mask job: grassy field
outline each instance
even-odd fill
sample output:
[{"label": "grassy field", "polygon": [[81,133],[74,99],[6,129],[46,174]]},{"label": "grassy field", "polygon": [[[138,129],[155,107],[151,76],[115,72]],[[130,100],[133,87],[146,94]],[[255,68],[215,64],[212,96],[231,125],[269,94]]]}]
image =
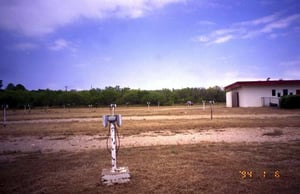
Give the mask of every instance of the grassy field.
[{"label": "grassy field", "polygon": [[[0,156],[0,193],[299,193],[300,171],[300,141],[299,140],[284,142],[244,142],[234,143],[222,142],[218,143],[206,141],[197,144],[142,147],[134,147],[121,148],[119,156],[119,165],[128,166],[132,176],[130,183],[111,186],[101,185],[100,178],[102,169],[110,166],[110,156],[105,149],[94,149],[83,151],[70,152],[64,151],[45,153],[39,151],[29,152],[3,152]],[[130,136],[150,132],[158,132],[169,131],[176,134],[181,134],[188,130],[200,131],[227,128],[233,128],[237,130],[244,127],[249,128],[263,127],[273,128],[289,127],[300,129],[300,110],[284,110],[273,108],[226,108],[222,105],[216,105],[214,109],[214,119],[210,121],[210,109],[202,110],[202,106],[186,107],[179,106],[173,107],[151,107],[148,111],[147,107],[125,107],[117,108],[117,113],[122,114],[124,121],[120,132],[122,136]],[[16,137],[35,136],[46,137],[50,136],[107,135],[107,130],[102,127],[101,118],[103,114],[109,114],[109,108],[87,109],[49,109],[48,111],[41,109],[32,110],[30,114],[26,113],[22,110],[8,112],[8,125],[0,128],[1,141]],[[283,135],[281,130],[274,130],[274,133],[265,133],[264,135],[276,138]],[[171,119],[161,119],[155,116],[167,116]],[[79,118],[75,121],[62,119]],[[142,119],[129,119],[134,117]],[[30,123],[25,121],[35,121]]]}]

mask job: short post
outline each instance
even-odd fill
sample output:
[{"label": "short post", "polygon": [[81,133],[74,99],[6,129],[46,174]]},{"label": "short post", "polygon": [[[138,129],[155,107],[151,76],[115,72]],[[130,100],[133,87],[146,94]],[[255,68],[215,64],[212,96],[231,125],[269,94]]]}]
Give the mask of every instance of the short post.
[{"label": "short post", "polygon": [[28,109],[29,115],[31,112],[31,106],[32,105],[28,104]]},{"label": "short post", "polygon": [[203,106],[203,110],[205,110],[205,105],[206,101],[204,100],[202,100]]},{"label": "short post", "polygon": [[130,176],[128,167],[117,167],[117,129],[116,125],[120,127],[122,122],[122,120],[121,115],[115,115],[115,112],[116,104],[112,104],[110,105],[111,109],[111,115],[104,115],[103,118],[103,127],[107,127],[109,123],[110,130],[111,148],[111,159],[112,165],[111,169],[103,169],[102,172],[101,179],[103,183],[104,184],[111,185],[115,183],[125,183],[130,181]]},{"label": "short post", "polygon": [[6,122],[7,114],[6,110],[8,107],[8,105],[4,104],[3,106],[2,104],[3,110],[3,126],[6,127]]},{"label": "short post", "polygon": [[150,104],[152,103],[148,101],[147,103],[148,107],[148,111],[150,108]]}]

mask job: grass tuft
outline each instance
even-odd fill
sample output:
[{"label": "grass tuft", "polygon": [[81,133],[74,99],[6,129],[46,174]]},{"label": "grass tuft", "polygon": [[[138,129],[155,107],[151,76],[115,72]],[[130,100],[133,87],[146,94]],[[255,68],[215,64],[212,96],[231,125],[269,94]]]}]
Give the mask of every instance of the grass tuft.
[{"label": "grass tuft", "polygon": [[262,135],[264,136],[272,136],[272,137],[284,135],[282,134],[284,133],[280,130],[277,129],[272,132],[267,132]]}]

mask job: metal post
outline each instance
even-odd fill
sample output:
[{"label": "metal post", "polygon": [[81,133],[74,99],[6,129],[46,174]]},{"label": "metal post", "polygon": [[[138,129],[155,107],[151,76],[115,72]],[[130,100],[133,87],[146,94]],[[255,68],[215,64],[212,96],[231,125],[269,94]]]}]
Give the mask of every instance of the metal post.
[{"label": "metal post", "polygon": [[202,103],[203,101],[203,110],[205,110],[205,102],[207,102],[203,100]]},{"label": "metal post", "polygon": [[211,121],[213,119],[212,108],[212,104],[210,104],[211,114]]},{"label": "metal post", "polygon": [[112,144],[111,149],[112,165],[112,172],[115,172],[117,169],[117,164],[116,149],[116,140],[115,127],[114,123],[110,123],[111,137]]}]

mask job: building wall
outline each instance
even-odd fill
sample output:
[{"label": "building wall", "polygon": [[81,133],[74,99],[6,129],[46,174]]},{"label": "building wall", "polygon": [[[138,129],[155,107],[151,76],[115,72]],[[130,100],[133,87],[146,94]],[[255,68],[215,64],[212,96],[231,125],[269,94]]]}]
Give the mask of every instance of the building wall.
[{"label": "building wall", "polygon": [[237,95],[239,94],[236,94],[240,91],[236,89],[234,90],[233,90],[226,92],[226,106],[229,107],[237,107],[239,106],[239,102],[237,102],[238,98]]},{"label": "building wall", "polygon": [[227,93],[226,91],[226,107],[232,107],[232,91],[228,91]]},{"label": "building wall", "polygon": [[[262,107],[263,105],[262,101],[262,97],[272,97],[277,98],[279,93],[281,97],[282,95],[283,97],[283,91],[284,89],[288,89],[288,94],[289,96],[291,92],[294,96],[296,94],[296,90],[300,90],[300,86],[261,86],[257,87],[242,87],[235,90],[226,92],[226,105],[227,107],[231,107],[233,106],[232,101],[232,97],[236,91],[237,92],[239,93],[239,106],[242,107]],[[275,89],[275,96],[272,96],[272,90]],[[278,101],[277,99],[277,103],[279,103]]]},{"label": "building wall", "polygon": [[240,107],[260,107],[262,106],[262,102],[261,97],[271,97],[272,95],[272,88],[264,87],[244,87],[239,89],[240,105]]}]

